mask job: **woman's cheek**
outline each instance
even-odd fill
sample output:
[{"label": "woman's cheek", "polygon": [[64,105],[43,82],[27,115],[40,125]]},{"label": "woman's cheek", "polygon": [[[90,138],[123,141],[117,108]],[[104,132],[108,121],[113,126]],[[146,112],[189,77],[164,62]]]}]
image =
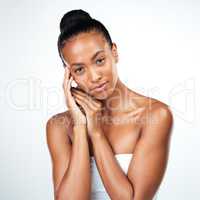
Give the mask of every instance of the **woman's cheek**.
[{"label": "woman's cheek", "polygon": [[104,69],[103,70],[104,75],[108,75],[112,74],[112,65],[108,63]]},{"label": "woman's cheek", "polygon": [[89,90],[88,85],[87,79],[85,80],[86,79],[79,81],[78,84],[78,88],[86,92]]}]

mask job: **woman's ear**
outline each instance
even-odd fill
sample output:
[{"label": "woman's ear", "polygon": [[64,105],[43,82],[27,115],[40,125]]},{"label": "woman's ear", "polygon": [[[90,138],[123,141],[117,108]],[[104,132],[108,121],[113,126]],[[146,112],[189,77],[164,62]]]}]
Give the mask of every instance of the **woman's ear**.
[{"label": "woman's ear", "polygon": [[118,62],[119,58],[118,54],[117,47],[116,43],[112,43],[112,54],[114,58],[116,63]]}]

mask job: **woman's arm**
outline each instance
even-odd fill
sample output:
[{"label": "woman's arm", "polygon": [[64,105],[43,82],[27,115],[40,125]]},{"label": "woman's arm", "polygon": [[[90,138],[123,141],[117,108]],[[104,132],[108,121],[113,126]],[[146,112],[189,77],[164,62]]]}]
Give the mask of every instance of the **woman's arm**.
[{"label": "woman's arm", "polygon": [[[111,199],[116,200],[120,199],[127,200],[151,200],[155,194],[163,176],[166,167],[169,147],[170,132],[172,124],[172,115],[170,111],[162,105],[156,107],[151,110],[147,117],[148,122],[143,129],[141,138],[136,147],[133,153],[133,158],[130,164],[127,176],[122,170],[117,162],[115,157],[110,146],[103,133],[94,134],[91,138],[93,145],[95,158],[99,172],[105,187]],[[152,118],[152,123],[148,121]]]},{"label": "woman's arm", "polygon": [[48,121],[46,125],[46,135],[47,143],[51,158],[52,164],[53,185],[54,187],[54,200],[56,197],[56,193],[59,187],[61,181],[69,165],[71,152],[71,145],[69,137],[68,137],[64,126],[60,123],[58,122],[62,120],[59,116],[55,116],[48,120]]},{"label": "woman's arm", "polygon": [[90,160],[88,144],[86,130],[85,126],[77,126],[73,127],[73,145],[70,144],[69,138],[66,133],[66,130],[53,119],[55,121],[49,120],[47,123],[47,141],[52,160],[53,168],[54,189],[55,195],[55,200],[80,200],[78,199],[88,200],[90,197],[90,190],[91,186],[90,179]]},{"label": "woman's arm", "polygon": [[160,185],[166,169],[167,165],[170,145],[171,131],[173,124],[173,116],[171,112],[167,106],[160,104],[155,105],[151,111],[146,114],[145,118],[147,117],[145,124],[142,129],[142,134],[140,139],[138,142],[134,151],[134,157],[130,164],[128,172],[128,177],[131,182],[134,189],[134,200],[152,200],[153,197],[158,189]]},{"label": "woman's arm", "polygon": [[101,177],[103,183],[108,194],[112,200],[132,200],[133,194],[133,189],[131,183],[124,172],[121,168],[121,167],[118,163],[115,157],[111,147],[107,140],[102,131],[97,131],[99,132],[95,133],[90,137],[93,145],[94,156],[97,166],[97,168]]}]

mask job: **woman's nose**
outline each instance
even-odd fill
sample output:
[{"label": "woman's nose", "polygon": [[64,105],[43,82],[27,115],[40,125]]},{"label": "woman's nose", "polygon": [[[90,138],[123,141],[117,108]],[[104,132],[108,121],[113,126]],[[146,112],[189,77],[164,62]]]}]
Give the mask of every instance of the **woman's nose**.
[{"label": "woman's nose", "polygon": [[91,70],[90,73],[90,77],[92,82],[98,82],[101,78],[101,74],[95,70]]}]

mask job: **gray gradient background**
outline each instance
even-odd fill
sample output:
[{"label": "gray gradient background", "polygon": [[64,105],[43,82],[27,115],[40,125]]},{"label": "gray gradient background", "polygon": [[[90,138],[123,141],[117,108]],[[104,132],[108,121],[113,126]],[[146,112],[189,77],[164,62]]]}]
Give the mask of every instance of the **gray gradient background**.
[{"label": "gray gradient background", "polygon": [[64,71],[57,52],[56,42],[59,31],[58,24],[63,14],[72,9],[82,8],[104,23],[110,32],[113,39],[118,45],[120,60],[118,64],[118,71],[122,81],[131,88],[146,95],[152,96],[169,104],[174,112],[175,120],[168,167],[158,195],[158,200],[200,200],[199,179],[200,162],[199,158],[200,146],[199,122],[200,110],[200,83],[199,76],[200,58],[200,5],[199,1],[146,1],[108,1],[46,1],[31,0],[11,1],[1,1],[0,12],[0,45],[1,64],[0,83],[0,107],[1,113],[0,120],[0,200],[53,200],[53,191],[51,171],[51,162],[46,144],[45,125],[48,118],[54,114],[66,110],[62,88],[63,75]]}]

